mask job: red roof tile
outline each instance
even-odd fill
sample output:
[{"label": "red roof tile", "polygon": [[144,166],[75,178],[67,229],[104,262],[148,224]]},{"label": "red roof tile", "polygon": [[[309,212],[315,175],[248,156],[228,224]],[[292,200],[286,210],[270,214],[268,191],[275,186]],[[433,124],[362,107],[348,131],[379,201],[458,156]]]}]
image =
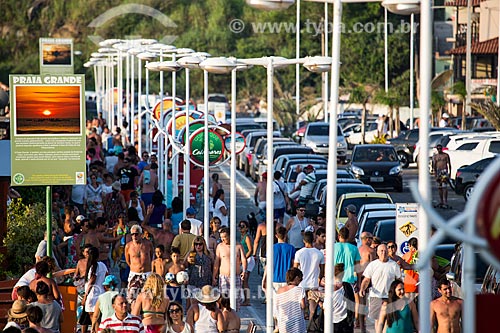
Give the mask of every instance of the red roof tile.
[{"label": "red roof tile", "polygon": [[[446,0],[445,2],[445,6],[450,6],[467,7],[468,0]],[[472,4],[470,4],[474,7],[475,6],[479,6],[481,2],[488,1],[486,0],[472,0]]]},{"label": "red roof tile", "polygon": [[[483,42],[473,43],[471,49],[471,54],[497,54],[498,52],[498,44],[499,40],[498,38],[494,38]],[[450,50],[445,53],[449,54],[453,54],[456,55],[461,54],[465,54],[466,52],[466,46],[461,46]]]}]

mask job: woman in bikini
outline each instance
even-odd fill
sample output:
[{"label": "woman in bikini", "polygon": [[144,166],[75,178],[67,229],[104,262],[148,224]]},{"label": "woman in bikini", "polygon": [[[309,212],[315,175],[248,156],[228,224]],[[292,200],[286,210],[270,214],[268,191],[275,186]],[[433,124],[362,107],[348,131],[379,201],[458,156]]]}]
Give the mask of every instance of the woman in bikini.
[{"label": "woman in bikini", "polygon": [[136,300],[133,305],[131,313],[133,315],[140,316],[142,312],[142,322],[145,328],[145,333],[158,333],[165,332],[165,325],[166,313],[169,302],[168,298],[165,297],[164,289],[165,287],[163,279],[160,275],[153,273],[147,278],[142,292],[138,295]]}]

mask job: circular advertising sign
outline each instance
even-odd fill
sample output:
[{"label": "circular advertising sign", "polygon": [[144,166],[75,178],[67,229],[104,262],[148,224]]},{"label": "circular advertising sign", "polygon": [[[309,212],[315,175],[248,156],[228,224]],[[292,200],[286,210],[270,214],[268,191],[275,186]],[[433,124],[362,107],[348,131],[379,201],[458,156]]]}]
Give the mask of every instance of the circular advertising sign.
[{"label": "circular advertising sign", "polygon": [[488,241],[491,253],[500,259],[500,159],[497,158],[483,173],[475,187],[476,188],[473,196],[477,196],[479,200],[475,214],[477,227],[480,235],[484,237]]},{"label": "circular advertising sign", "polygon": [[[191,153],[191,158],[195,161],[201,164],[205,163],[204,162],[205,146],[205,137],[204,128],[200,128],[193,133],[190,137]],[[214,131],[209,130],[208,136],[209,138],[209,165],[213,165],[219,161],[223,157],[224,153],[224,141],[220,135]]]},{"label": "circular advertising sign", "polygon": [[[237,132],[235,134],[235,139],[236,143],[235,144],[235,148],[236,154],[240,154],[244,150],[246,146],[246,142],[245,138],[241,133]],[[232,135],[230,134],[228,135],[227,135],[225,139],[224,144],[226,150],[231,153],[231,143]]]}]

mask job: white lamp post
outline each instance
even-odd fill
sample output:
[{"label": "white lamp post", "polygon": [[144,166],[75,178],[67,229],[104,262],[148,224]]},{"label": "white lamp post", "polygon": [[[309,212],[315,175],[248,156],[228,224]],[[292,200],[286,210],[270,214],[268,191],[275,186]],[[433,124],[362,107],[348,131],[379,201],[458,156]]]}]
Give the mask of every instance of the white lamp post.
[{"label": "white lamp post", "polygon": [[[216,57],[214,58],[209,58],[200,63],[200,68],[204,70],[204,119],[205,123],[204,136],[204,201],[204,222],[206,225],[204,229],[204,237],[208,245],[209,237],[209,228],[207,226],[209,222],[209,189],[210,185],[209,174],[209,127],[208,94],[208,73],[219,74],[226,74],[232,71],[237,65],[224,57]],[[231,219],[230,223],[235,226],[235,221]],[[233,232],[234,227],[231,227],[231,232]]]},{"label": "white lamp post", "polygon": [[[147,52],[142,52],[137,55],[138,61],[138,74],[139,86],[138,93],[139,97],[138,118],[138,156],[142,156],[142,115],[143,117],[142,108],[142,86],[141,82],[142,72],[142,66],[141,62],[142,60],[146,61],[146,64],[158,57],[155,53]],[[147,123],[147,127],[150,125]],[[148,82],[148,77],[147,80]],[[147,86],[147,81],[146,84]]]},{"label": "white lamp post", "polygon": [[[185,70],[186,79],[185,84],[186,95],[185,99],[186,111],[186,117],[185,134],[186,138],[184,146],[184,196],[183,201],[184,205],[183,210],[184,218],[186,218],[186,211],[190,204],[190,190],[191,192],[190,183],[190,145],[189,141],[190,113],[189,109],[190,91],[190,70],[199,68],[199,64],[201,63],[202,59],[197,56],[187,56],[179,59],[178,62]],[[205,225],[206,221],[204,221],[204,228],[207,228],[207,225]]]}]

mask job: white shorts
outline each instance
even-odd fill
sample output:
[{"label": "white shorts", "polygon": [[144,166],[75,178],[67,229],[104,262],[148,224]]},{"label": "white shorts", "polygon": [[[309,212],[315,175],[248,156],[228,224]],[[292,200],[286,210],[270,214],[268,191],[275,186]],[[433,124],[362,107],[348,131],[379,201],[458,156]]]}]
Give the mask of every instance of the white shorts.
[{"label": "white shorts", "polygon": [[255,267],[255,260],[253,256],[250,256],[252,257],[247,258],[247,270],[245,271],[249,272],[252,272]]}]

